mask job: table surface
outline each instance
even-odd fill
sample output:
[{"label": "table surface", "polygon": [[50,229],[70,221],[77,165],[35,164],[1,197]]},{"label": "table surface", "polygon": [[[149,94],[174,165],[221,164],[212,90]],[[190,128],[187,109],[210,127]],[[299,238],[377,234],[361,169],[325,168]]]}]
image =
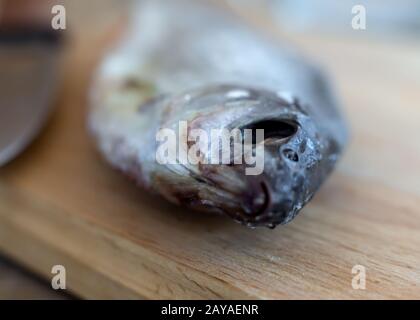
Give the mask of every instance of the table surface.
[{"label": "table surface", "polygon": [[[53,264],[66,266],[67,285],[71,293],[88,298],[420,298],[420,144],[417,139],[420,122],[420,44],[409,41],[387,43],[356,35],[347,38],[306,35],[291,37],[303,50],[324,65],[333,76],[351,126],[352,140],[338,167],[316,196],[292,223],[273,229],[248,229],[225,218],[185,211],[144,193],[106,164],[97,153],[86,129],[87,95],[93,70],[111,35],[104,26],[73,31],[63,62],[64,79],[57,99],[56,110],[42,134],[33,145],[16,160],[0,170],[0,251],[49,281]],[[366,268],[366,290],[352,289],[352,267],[359,264]]]},{"label": "table surface", "polygon": [[4,258],[0,257],[0,299],[52,299],[56,300],[71,299],[72,297],[62,290],[53,290],[50,284],[37,276],[31,273],[12,262]]}]

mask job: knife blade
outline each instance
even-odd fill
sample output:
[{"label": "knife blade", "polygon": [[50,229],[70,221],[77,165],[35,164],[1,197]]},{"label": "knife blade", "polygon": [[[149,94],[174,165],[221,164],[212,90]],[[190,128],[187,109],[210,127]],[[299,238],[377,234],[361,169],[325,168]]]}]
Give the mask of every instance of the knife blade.
[{"label": "knife blade", "polygon": [[24,28],[20,27],[0,27],[0,166],[15,158],[36,136],[44,125],[50,110],[53,95],[56,90],[58,77],[57,67],[59,56],[59,34],[53,30],[43,27]]}]

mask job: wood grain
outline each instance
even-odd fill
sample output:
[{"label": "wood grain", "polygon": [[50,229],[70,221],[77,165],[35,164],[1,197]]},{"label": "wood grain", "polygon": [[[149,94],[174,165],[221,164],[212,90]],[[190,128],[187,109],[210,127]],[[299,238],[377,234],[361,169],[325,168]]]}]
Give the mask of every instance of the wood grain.
[{"label": "wood grain", "polygon": [[[399,43],[383,43],[356,36],[348,39],[326,38],[308,35],[292,38],[307,52],[326,66],[336,81],[352,130],[352,142],[337,169],[313,200],[292,223],[274,230],[245,228],[225,218],[188,212],[146,194],[105,164],[96,152],[85,127],[87,107],[86,100],[92,72],[107,40],[107,32],[102,28],[76,33],[70,42],[64,65],[65,78],[57,103],[57,110],[40,138],[18,159],[0,171],[0,250],[49,279],[52,264],[66,265],[68,287],[73,293],[86,298],[256,298],[260,299],[305,298],[420,298],[420,147],[418,131],[420,127],[420,45],[406,41]],[[364,265],[367,271],[366,290],[352,290],[352,267],[358,264]]]}]

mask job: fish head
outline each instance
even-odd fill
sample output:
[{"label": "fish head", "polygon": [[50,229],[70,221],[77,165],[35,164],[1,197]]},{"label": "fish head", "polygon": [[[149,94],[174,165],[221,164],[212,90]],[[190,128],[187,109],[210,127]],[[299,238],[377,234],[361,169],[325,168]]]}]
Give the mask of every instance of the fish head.
[{"label": "fish head", "polygon": [[[167,170],[161,172],[158,189],[170,200],[199,210],[217,212],[229,215],[239,222],[252,227],[262,225],[272,227],[290,221],[313,195],[321,183],[326,172],[332,167],[333,161],[326,161],[324,155],[331,144],[323,138],[315,120],[301,104],[293,97],[284,93],[238,85],[225,85],[202,88],[185,93],[173,99],[165,111],[166,125],[175,128],[182,120],[186,125],[185,131],[179,138],[184,141],[185,152],[189,153],[194,146],[194,153],[198,155],[198,161],[167,165]],[[227,144],[222,143],[220,131],[227,134]],[[197,132],[206,134],[207,138],[197,137]],[[205,144],[198,144],[204,140]]]}]

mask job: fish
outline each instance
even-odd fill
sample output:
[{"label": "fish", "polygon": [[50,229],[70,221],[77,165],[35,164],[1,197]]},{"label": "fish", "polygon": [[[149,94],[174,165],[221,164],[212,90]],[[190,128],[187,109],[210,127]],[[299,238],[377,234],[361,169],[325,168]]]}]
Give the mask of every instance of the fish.
[{"label": "fish", "polygon": [[[317,191],[335,166],[343,151],[348,139],[347,125],[329,79],[320,67],[310,61],[289,44],[274,40],[268,35],[249,26],[231,13],[208,2],[187,0],[155,1],[143,0],[131,10],[132,16],[123,36],[104,56],[95,74],[90,94],[90,109],[87,123],[100,152],[109,164],[136,181],[140,187],[171,202],[198,212],[207,212],[225,215],[248,227],[274,227],[291,221]],[[210,144],[216,148],[198,148],[198,161],[181,161],[180,157],[192,149],[190,133],[198,131],[208,133],[214,129],[235,132],[229,141],[231,147],[241,143],[249,148],[237,157],[232,151],[217,150],[221,143]],[[158,138],[165,128],[177,133],[178,145],[171,162],[158,161],[162,142]],[[251,165],[243,160],[246,155],[261,160],[263,171],[248,174]],[[228,162],[211,163],[206,160],[211,153],[218,153],[220,158],[227,154]],[[185,130],[180,129],[182,123]]]}]

